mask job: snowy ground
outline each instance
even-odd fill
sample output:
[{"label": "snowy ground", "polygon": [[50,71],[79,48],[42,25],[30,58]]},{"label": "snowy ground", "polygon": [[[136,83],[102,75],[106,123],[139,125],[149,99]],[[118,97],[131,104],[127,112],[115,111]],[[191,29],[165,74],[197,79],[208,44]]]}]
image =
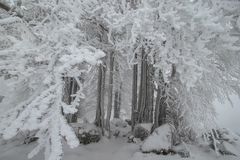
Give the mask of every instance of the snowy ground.
[{"label": "snowy ground", "polygon": [[[65,145],[64,150],[65,156],[64,154],[63,160],[184,160],[178,156],[164,156],[152,154],[142,154],[139,150],[139,145],[128,143],[126,143],[126,139],[117,138],[119,139],[112,138],[111,140],[105,139],[98,143],[88,145],[79,147],[74,149],[70,149]],[[14,146],[15,145],[11,144],[6,145],[0,145],[0,160],[27,160],[27,155],[33,147],[34,144],[26,145],[20,145]],[[224,156],[218,157],[215,153],[211,151],[207,151],[202,148],[199,148],[194,146],[190,146],[191,154],[192,152],[192,157],[187,160],[240,160],[240,157]],[[35,157],[31,160],[42,160],[44,159],[42,154],[40,154]]]}]

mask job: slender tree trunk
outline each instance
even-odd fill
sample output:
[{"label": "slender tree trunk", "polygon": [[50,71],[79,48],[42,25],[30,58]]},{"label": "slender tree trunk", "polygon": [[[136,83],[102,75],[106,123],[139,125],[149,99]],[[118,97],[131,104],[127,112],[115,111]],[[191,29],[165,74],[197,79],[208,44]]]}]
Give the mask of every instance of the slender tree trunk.
[{"label": "slender tree trunk", "polygon": [[101,64],[98,68],[98,76],[97,91],[97,104],[96,111],[95,122],[96,126],[101,127],[101,89],[102,77],[102,73]]},{"label": "slender tree trunk", "polygon": [[114,60],[114,56],[113,54],[115,53],[111,52],[109,57],[110,61],[110,64],[109,69],[110,67],[109,74],[109,83],[108,98],[107,114],[106,124],[106,128],[108,132],[109,136],[109,138],[111,137],[110,128],[110,121],[112,109],[112,102],[113,86],[113,74]]},{"label": "slender tree trunk", "polygon": [[120,118],[120,115],[118,109],[118,105],[119,101],[118,103],[119,99],[119,94],[120,94],[118,89],[117,89],[114,94],[114,118]]},{"label": "slender tree trunk", "polygon": [[160,87],[158,84],[157,90],[157,94],[155,106],[154,121],[153,130],[159,126],[159,120],[160,106],[160,101],[161,95],[160,91],[161,93]]},{"label": "slender tree trunk", "polygon": [[105,82],[105,66],[102,65],[104,64],[100,64],[99,66],[98,73],[98,80],[97,97],[97,104],[96,113],[95,122],[96,126],[101,127],[103,136],[104,134],[104,98]]},{"label": "slender tree trunk", "polygon": [[[75,97],[71,96],[76,93],[79,88],[78,89],[78,85],[75,79],[71,77],[65,77],[64,79],[65,83],[64,92],[64,96],[63,98],[65,103],[69,104],[70,105],[73,100],[74,102]],[[77,112],[73,114],[67,114],[66,116],[66,120],[67,118],[68,123],[72,123],[77,122],[77,116],[78,112]]]},{"label": "slender tree trunk", "polygon": [[[64,88],[64,92],[63,101],[67,104],[69,105],[71,102],[71,97],[70,99],[71,95],[71,78],[69,77],[64,77],[64,83],[65,81]],[[72,123],[71,122],[70,114],[66,114],[65,116],[68,122],[68,123]]]},{"label": "slender tree trunk", "polygon": [[114,79],[116,90],[115,88],[114,99],[114,118],[120,118],[120,112],[121,96],[121,92],[122,82],[120,80],[119,65],[116,60],[115,62],[114,60],[115,64],[114,66],[115,68],[115,81]]},{"label": "slender tree trunk", "polygon": [[158,81],[157,94],[155,106],[154,123],[153,129],[157,128],[158,127],[166,122],[166,96],[164,95],[165,93],[165,85],[162,72],[160,71],[162,70],[159,70]]},{"label": "slender tree trunk", "polygon": [[120,87],[115,91],[114,106],[114,118],[120,118],[121,103],[121,94],[122,82],[120,82]]},{"label": "slender tree trunk", "polygon": [[105,83],[106,69],[105,67],[106,65],[103,66],[103,64],[101,68],[102,70],[102,77],[101,92],[101,121],[102,125],[101,123],[102,129],[102,135],[104,135],[104,126],[105,118],[104,120],[105,115],[104,110],[104,101],[105,87]]},{"label": "slender tree trunk", "polygon": [[145,112],[149,114],[146,114],[146,121],[149,122],[153,122],[153,107],[154,93],[153,78],[153,74],[154,70],[153,69],[153,65],[151,64],[147,64],[147,89],[146,104],[146,110]]},{"label": "slender tree trunk", "polygon": [[[79,87],[75,79],[73,77],[72,80],[72,84],[73,82],[72,87],[72,95],[77,93],[77,92],[79,89]],[[72,114],[71,118],[71,122],[74,123],[78,122],[77,121],[78,114],[78,110],[76,113]],[[74,101],[75,97],[71,97],[71,102]]]},{"label": "slender tree trunk", "polygon": [[[166,111],[167,107],[166,102],[166,97],[162,95],[161,99],[160,100],[160,106],[159,121],[159,125],[165,124],[166,122]],[[163,89],[163,94],[165,94],[165,92]]]},{"label": "slender tree trunk", "polygon": [[[134,64],[133,67],[133,72],[132,87],[132,109],[131,120],[132,132],[133,130],[135,125],[137,121],[137,112],[138,114],[137,107],[137,88],[138,72],[138,64]],[[135,59],[137,59],[137,55],[135,55]]]}]

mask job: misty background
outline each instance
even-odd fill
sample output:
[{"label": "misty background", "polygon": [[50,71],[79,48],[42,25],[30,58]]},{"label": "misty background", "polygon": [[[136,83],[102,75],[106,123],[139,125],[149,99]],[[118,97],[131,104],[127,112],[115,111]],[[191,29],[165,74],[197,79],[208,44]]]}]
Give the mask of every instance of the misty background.
[{"label": "misty background", "polygon": [[222,104],[219,102],[215,102],[216,110],[218,115],[217,117],[217,121],[219,125],[219,126],[227,128],[231,130],[240,134],[240,100],[238,96],[232,95],[230,98],[232,102],[232,106],[230,102],[226,101]]}]

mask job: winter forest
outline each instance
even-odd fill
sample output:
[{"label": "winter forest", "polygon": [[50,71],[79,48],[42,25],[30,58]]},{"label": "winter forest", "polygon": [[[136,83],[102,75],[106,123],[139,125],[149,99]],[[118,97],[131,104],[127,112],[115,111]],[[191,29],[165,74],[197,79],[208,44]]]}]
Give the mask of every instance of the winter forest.
[{"label": "winter forest", "polygon": [[179,160],[183,159],[196,160],[240,160],[240,134],[217,123],[217,106],[213,104],[216,100],[221,104],[227,101],[231,107],[240,107],[233,104],[231,98],[232,94],[240,99],[240,0],[235,0],[0,0],[0,160],[116,160]]}]

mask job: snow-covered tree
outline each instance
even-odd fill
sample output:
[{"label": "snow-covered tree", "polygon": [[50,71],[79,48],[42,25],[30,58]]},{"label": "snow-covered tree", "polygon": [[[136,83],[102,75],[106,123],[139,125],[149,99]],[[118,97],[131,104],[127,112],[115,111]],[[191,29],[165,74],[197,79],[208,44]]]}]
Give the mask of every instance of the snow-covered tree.
[{"label": "snow-covered tree", "polygon": [[[239,23],[238,6],[217,0],[170,0],[84,0],[63,0],[51,1],[47,0],[35,1],[21,0],[23,1],[1,1],[0,9],[0,75],[13,87],[23,86],[25,88],[24,101],[15,106],[17,101],[11,104],[12,109],[0,114],[0,135],[7,139],[14,137],[20,131],[35,131],[38,138],[38,146],[30,153],[29,157],[33,156],[45,147],[45,156],[47,160],[59,160],[62,156],[62,139],[66,139],[70,147],[75,147],[79,144],[74,133],[64,117],[65,114],[72,114],[76,112],[80,101],[84,96],[83,91],[87,91],[85,106],[95,97],[97,102],[96,115],[96,124],[102,128],[103,134],[105,124],[109,132],[112,104],[113,87],[117,87],[113,72],[114,65],[118,66],[118,73],[119,84],[124,83],[131,84],[123,76],[129,73],[122,68],[133,67],[133,107],[132,112],[133,124],[143,122],[154,122],[156,127],[164,123],[171,123],[175,128],[176,141],[185,141],[191,138],[190,133],[199,134],[215,127],[215,112],[212,102],[217,98],[221,100],[227,98],[232,94],[240,94],[240,88]],[[67,95],[74,98],[67,104],[64,100],[66,78],[71,78],[77,83],[78,89],[74,95]],[[105,121],[105,107],[104,103],[105,89],[108,89],[108,102],[107,125]],[[140,78],[139,96],[137,99],[138,77],[137,71],[141,67]],[[81,82],[82,76],[88,79],[84,87]],[[105,86],[106,75],[109,75],[109,84]],[[97,84],[92,85],[92,82],[98,79]],[[153,120],[153,109],[155,109],[155,119]],[[97,97],[93,91],[97,90]],[[127,91],[131,91],[129,86]]]},{"label": "snow-covered tree", "polygon": [[[226,98],[231,94],[239,94],[239,63],[237,63],[239,47],[237,43],[239,40],[237,36],[230,33],[233,31],[229,25],[233,19],[225,14],[232,8],[221,1],[187,1],[153,1],[149,0],[136,3],[134,9],[131,8],[132,3],[123,1],[105,1],[95,10],[104,22],[109,31],[108,37],[109,41],[115,44],[116,48],[119,52],[128,56],[130,64],[136,64],[135,55],[137,52],[139,60],[142,48],[147,52],[147,62],[154,64],[156,75],[158,75],[158,70],[161,70],[163,75],[165,92],[163,96],[166,97],[165,102],[168,108],[169,112],[175,112],[178,116],[177,121],[183,123],[181,128],[192,130],[199,133],[205,129],[211,128],[215,126],[215,120],[214,122],[215,112],[212,103],[214,99],[219,98],[219,99]],[[237,65],[235,67],[227,67],[227,64]],[[223,59],[223,55],[227,56],[229,60]],[[173,116],[169,121],[174,120]],[[175,124],[176,128],[180,124]]]},{"label": "snow-covered tree", "polygon": [[[21,82],[27,83],[26,87],[30,90],[29,97],[24,101],[1,115],[0,133],[5,139],[9,139],[15,136],[21,131],[35,131],[38,138],[38,144],[34,150],[28,156],[32,157],[41,150],[45,148],[45,158],[49,160],[54,160],[61,159],[62,155],[62,139],[66,140],[70,147],[76,147],[79,143],[72,128],[67,123],[64,114],[72,114],[76,112],[81,98],[85,98],[82,92],[82,85],[79,79],[83,74],[88,72],[92,66],[99,64],[99,59],[105,56],[104,52],[89,45],[84,43],[84,39],[83,33],[77,26],[80,21],[79,17],[81,13],[78,11],[80,2],[70,1],[61,1],[54,2],[48,1],[34,2],[24,1],[23,18],[13,17],[9,15],[0,20],[1,28],[1,41],[3,41],[0,52],[3,59],[0,66],[1,72],[1,76],[11,79],[16,79],[13,87]],[[66,104],[63,99],[64,91],[64,77],[71,77],[75,79],[80,88],[74,96],[74,100],[70,104]]]}]

